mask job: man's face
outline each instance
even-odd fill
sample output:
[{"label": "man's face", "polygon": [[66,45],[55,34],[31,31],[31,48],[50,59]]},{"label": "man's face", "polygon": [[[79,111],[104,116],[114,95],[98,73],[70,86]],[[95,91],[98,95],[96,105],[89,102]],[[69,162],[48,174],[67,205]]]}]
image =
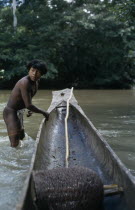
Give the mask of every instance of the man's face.
[{"label": "man's face", "polygon": [[41,75],[41,72],[39,70],[32,67],[31,67],[28,74],[30,78],[32,81],[36,81],[40,79]]}]

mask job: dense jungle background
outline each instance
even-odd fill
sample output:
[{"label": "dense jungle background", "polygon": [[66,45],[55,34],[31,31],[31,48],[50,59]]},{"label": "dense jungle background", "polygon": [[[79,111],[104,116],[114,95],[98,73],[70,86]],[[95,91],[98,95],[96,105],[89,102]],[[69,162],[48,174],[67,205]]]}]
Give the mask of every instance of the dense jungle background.
[{"label": "dense jungle background", "polygon": [[41,79],[40,88],[62,88],[74,86],[76,88],[94,88],[98,89],[105,88],[132,88],[135,80],[135,0],[72,0],[68,1],[64,0],[12,0],[0,0],[0,89],[8,89],[12,88],[18,79],[27,74],[27,71],[25,66],[27,62],[33,59],[40,59],[46,61],[49,70],[46,76]]}]

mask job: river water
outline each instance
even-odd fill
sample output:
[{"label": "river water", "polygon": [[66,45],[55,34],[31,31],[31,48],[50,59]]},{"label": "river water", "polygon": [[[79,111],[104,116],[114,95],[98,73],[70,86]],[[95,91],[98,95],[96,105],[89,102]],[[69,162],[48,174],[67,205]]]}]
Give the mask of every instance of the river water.
[{"label": "river water", "polygon": [[[79,104],[98,130],[105,138],[123,162],[129,169],[134,176],[135,174],[135,108],[135,90],[75,90],[74,94],[79,103]],[[7,135],[6,128],[2,116],[2,111],[5,106],[9,96],[10,91],[5,91],[0,90],[0,210],[11,210],[15,209],[16,204],[19,199],[23,185],[25,179],[29,168],[30,162],[34,149],[34,145],[38,128],[43,117],[39,114],[34,114],[29,118],[26,117],[26,111],[25,114],[24,121],[26,136],[22,146],[17,149],[11,148],[9,142]],[[50,90],[40,90],[34,98],[32,103],[39,107],[47,110],[51,101],[52,95]]]}]

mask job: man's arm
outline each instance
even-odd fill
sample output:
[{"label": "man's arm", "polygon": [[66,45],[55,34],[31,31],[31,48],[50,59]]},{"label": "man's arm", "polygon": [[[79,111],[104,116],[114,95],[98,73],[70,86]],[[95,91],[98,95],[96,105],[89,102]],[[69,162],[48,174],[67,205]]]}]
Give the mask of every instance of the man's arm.
[{"label": "man's arm", "polygon": [[43,114],[48,120],[49,114],[47,112],[39,108],[32,104],[31,92],[29,83],[27,80],[24,80],[20,85],[20,87],[22,98],[24,102],[26,108],[31,111],[36,113],[40,113]]}]

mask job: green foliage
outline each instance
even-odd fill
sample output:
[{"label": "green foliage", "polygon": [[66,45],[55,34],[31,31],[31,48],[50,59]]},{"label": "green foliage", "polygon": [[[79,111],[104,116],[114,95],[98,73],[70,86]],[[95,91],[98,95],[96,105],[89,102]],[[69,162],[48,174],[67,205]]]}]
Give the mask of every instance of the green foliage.
[{"label": "green foliage", "polygon": [[[17,1],[18,6],[16,14],[18,21],[16,32],[13,27],[13,17],[12,13],[11,2],[6,1],[0,4],[0,69],[5,69],[4,80],[1,82],[1,86],[9,80],[15,81],[27,73],[25,66],[26,62],[32,59],[38,58],[46,61],[49,71],[46,77],[46,83],[42,77],[42,87],[46,87],[50,86],[57,87],[61,87],[74,86],[78,88],[128,88],[133,85],[135,77],[134,68],[135,62],[134,43],[135,45],[134,34],[134,10],[129,18],[129,11],[128,14],[128,20],[124,19],[126,10],[122,7],[123,1],[114,0],[110,2],[109,0],[102,1],[98,0],[75,0],[70,3],[63,0],[25,0],[24,5]],[[129,8],[127,2],[126,6]]]},{"label": "green foliage", "polygon": [[127,70],[131,73],[133,81],[134,79],[134,75],[135,75],[134,71],[135,63],[135,0],[123,0],[116,4],[111,10],[115,16],[116,20],[121,22],[123,23],[123,27],[121,30],[121,36],[123,37],[124,43],[126,48],[128,48],[128,53],[126,56],[127,59],[130,65],[130,68]]}]

